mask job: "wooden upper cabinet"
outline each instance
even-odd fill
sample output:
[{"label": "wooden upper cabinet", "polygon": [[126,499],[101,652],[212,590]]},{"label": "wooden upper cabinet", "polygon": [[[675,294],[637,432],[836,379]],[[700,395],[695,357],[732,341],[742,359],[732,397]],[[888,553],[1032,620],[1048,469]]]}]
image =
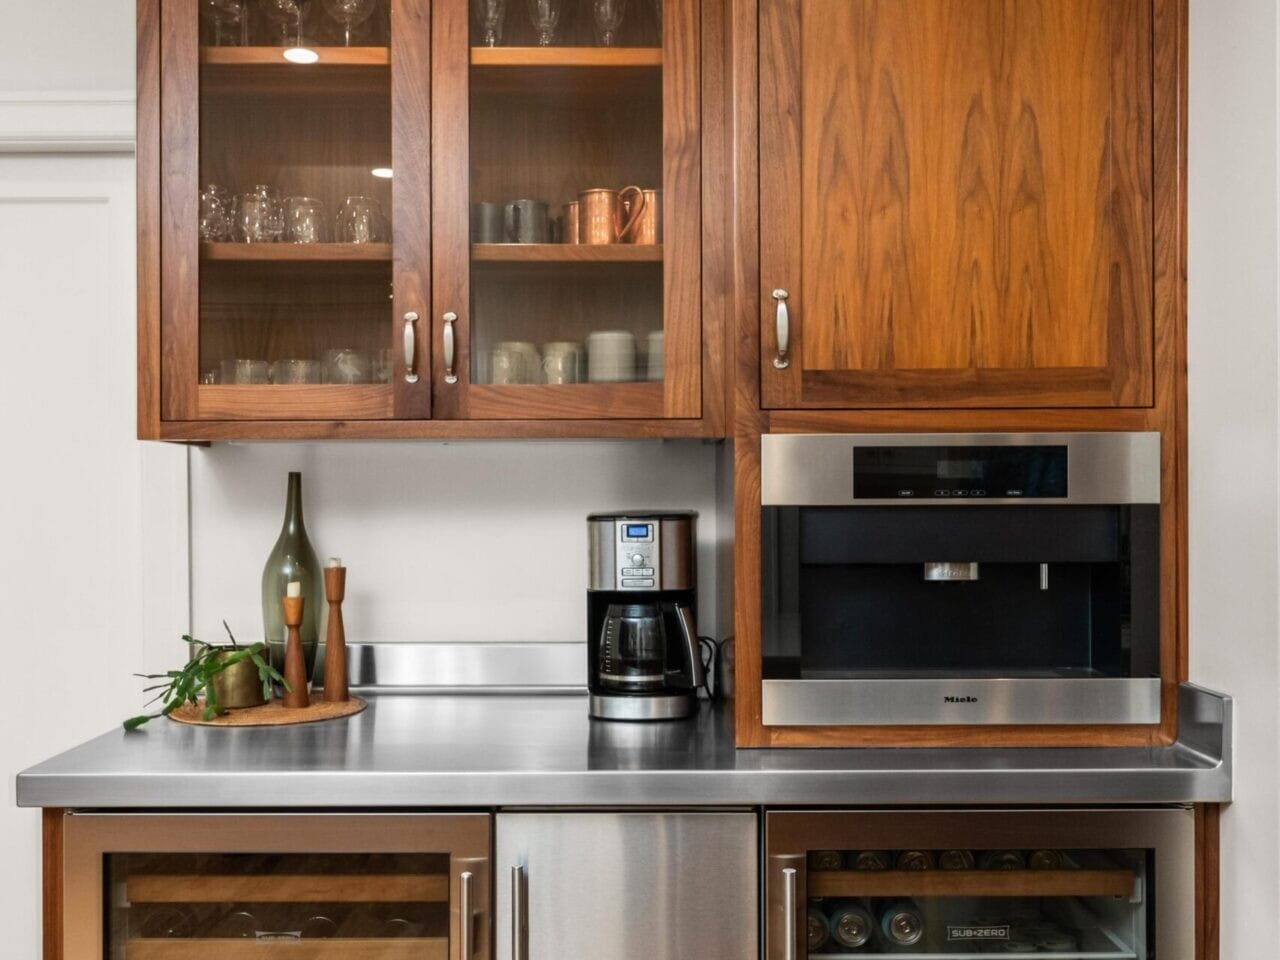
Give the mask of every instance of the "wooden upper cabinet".
[{"label": "wooden upper cabinet", "polygon": [[[390,0],[350,38],[316,6],[302,25],[270,21],[256,4],[241,19],[201,17],[215,8],[190,0],[159,0],[160,419],[170,421],[356,421],[421,418],[429,414],[430,389],[425,317],[430,304],[429,107],[430,29],[427,0]],[[419,337],[405,336],[405,317],[422,316]]]},{"label": "wooden upper cabinet", "polygon": [[[698,418],[702,416],[700,71],[698,0],[643,0],[593,5],[585,0],[552,0],[543,9],[563,13],[542,43],[525,3],[511,0],[492,37],[472,15],[469,0],[436,0],[433,7],[433,227],[434,241],[433,377],[435,416],[477,420],[633,418]],[[615,35],[606,42],[599,14],[611,8],[624,13]]]},{"label": "wooden upper cabinet", "polygon": [[[1146,407],[1153,403],[1153,0],[760,0],[761,394],[764,407]],[[789,351],[779,358],[782,327],[789,326]]]}]

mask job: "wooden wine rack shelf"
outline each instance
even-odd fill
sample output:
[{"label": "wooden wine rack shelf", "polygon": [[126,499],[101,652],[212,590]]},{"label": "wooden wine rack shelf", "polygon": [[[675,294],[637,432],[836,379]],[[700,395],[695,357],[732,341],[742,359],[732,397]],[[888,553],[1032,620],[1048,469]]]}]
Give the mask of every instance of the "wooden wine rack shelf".
[{"label": "wooden wine rack shelf", "polygon": [[449,897],[448,876],[431,874],[280,875],[275,874],[253,875],[151,875],[132,875],[127,882],[127,898],[132,903],[217,903],[236,902],[259,903],[302,902],[399,902],[414,903],[447,901]]},{"label": "wooden wine rack shelf", "polygon": [[267,941],[251,939],[172,938],[168,939],[131,939],[126,942],[129,960],[257,960],[273,960],[278,957],[290,960],[448,960],[448,942],[446,938],[404,938],[372,939],[340,938]]},{"label": "wooden wine rack shelf", "polygon": [[973,897],[1050,897],[1067,896],[1090,897],[1129,897],[1134,891],[1134,873],[1127,869],[1073,869],[1069,870],[965,871],[837,871],[808,873],[808,897],[917,897],[940,896]]}]

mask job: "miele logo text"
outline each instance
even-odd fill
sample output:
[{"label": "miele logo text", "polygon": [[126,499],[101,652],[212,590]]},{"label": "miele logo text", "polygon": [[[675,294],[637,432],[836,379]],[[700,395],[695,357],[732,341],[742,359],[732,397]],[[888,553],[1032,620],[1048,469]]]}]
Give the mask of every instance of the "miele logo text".
[{"label": "miele logo text", "polygon": [[944,703],[953,704],[978,703],[978,697],[968,696],[944,696]]}]

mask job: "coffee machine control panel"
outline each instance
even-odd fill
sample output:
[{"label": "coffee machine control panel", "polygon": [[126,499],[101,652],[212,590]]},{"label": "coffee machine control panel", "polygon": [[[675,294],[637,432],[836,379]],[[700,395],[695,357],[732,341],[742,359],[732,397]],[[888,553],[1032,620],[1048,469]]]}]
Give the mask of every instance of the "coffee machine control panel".
[{"label": "coffee machine control panel", "polygon": [[616,588],[623,590],[653,590],[656,585],[656,572],[660,565],[659,525],[653,521],[636,521],[622,520],[617,523],[618,539],[616,553]]}]

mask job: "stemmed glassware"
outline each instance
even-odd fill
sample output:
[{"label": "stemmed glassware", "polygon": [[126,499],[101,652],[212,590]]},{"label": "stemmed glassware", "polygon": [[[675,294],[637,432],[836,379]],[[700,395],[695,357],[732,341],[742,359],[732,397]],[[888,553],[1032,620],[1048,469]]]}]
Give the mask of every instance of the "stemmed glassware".
[{"label": "stemmed glassware", "polygon": [[282,46],[303,46],[303,37],[304,19],[312,0],[260,0],[264,15],[271,21],[279,26]]},{"label": "stemmed glassware", "polygon": [[481,41],[484,46],[495,47],[501,42],[506,9],[506,0],[471,0],[472,13],[481,34]]},{"label": "stemmed glassware", "polygon": [[624,17],[626,8],[626,0],[592,0],[593,16],[597,37],[601,46],[614,46],[616,42],[616,33]]},{"label": "stemmed glassware", "polygon": [[344,46],[351,46],[353,28],[365,22],[372,14],[376,6],[377,0],[323,0],[326,13],[344,27]]},{"label": "stemmed glassware", "polygon": [[[213,31],[213,42],[214,46],[235,45],[245,46],[248,42],[248,21],[247,0],[201,0],[201,11],[203,16],[212,23]],[[230,28],[239,28],[234,33]]]},{"label": "stemmed glassware", "polygon": [[538,46],[551,46],[555,41],[555,35],[564,7],[564,0],[528,0],[528,8],[533,25],[538,35]]}]

